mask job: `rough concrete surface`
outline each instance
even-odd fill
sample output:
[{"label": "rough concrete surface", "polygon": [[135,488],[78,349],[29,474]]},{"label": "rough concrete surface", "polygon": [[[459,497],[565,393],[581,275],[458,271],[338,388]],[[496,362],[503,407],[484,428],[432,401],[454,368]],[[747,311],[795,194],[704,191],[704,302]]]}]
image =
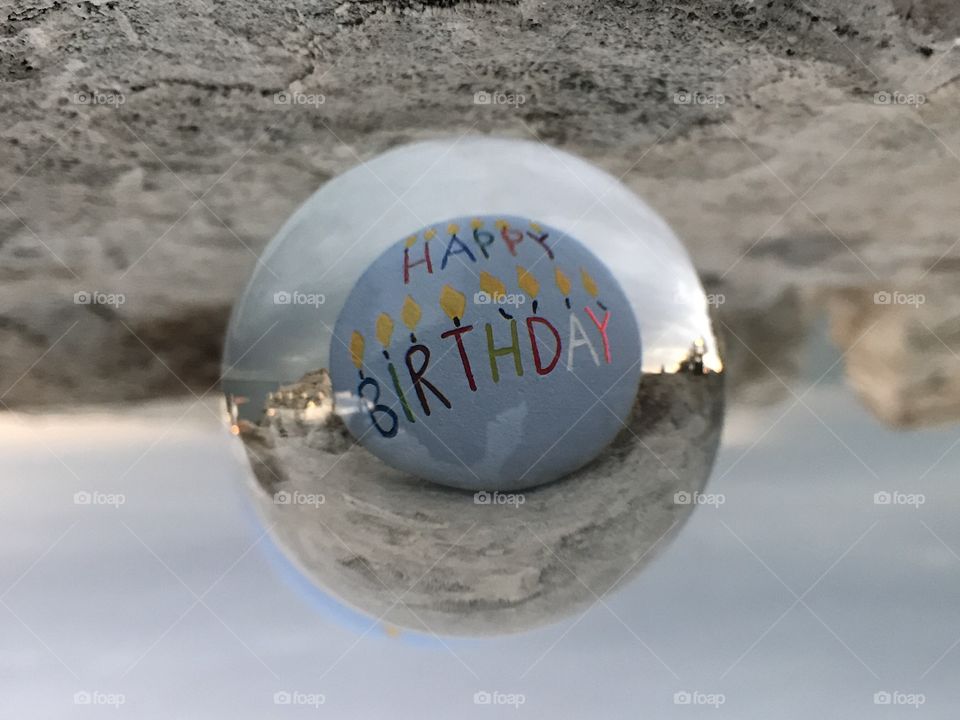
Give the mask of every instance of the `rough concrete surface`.
[{"label": "rough concrete surface", "polygon": [[[960,82],[960,6],[947,0],[819,0],[630,2],[334,2],[163,0],[152,2],[13,0],[0,9],[0,397],[11,408],[135,400],[215,388],[226,316],[264,245],[288,215],[326,179],[398,143],[427,137],[487,133],[539,139],[582,155],[620,177],[662,213],[684,240],[709,287],[727,297],[720,319],[749,345],[741,320],[776,310],[788,325],[800,317],[789,299],[799,292],[880,286],[891,290],[952,277],[960,250]],[[474,103],[480,91],[523,97],[523,104]],[[104,293],[106,304],[75,303],[79,291]]]}]

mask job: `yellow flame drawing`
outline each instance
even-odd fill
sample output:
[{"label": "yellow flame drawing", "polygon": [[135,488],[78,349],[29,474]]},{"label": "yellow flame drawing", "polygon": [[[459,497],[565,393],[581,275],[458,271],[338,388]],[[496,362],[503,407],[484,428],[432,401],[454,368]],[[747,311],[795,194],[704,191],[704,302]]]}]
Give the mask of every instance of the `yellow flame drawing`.
[{"label": "yellow flame drawing", "polygon": [[466,298],[464,294],[451,287],[450,285],[445,284],[442,289],[440,295],[440,306],[449,318],[463,318],[466,305]]},{"label": "yellow flame drawing", "polygon": [[534,232],[538,233],[542,232],[542,228],[539,224],[535,222],[531,222],[530,227]]},{"label": "yellow flame drawing", "polygon": [[351,359],[356,368],[359,370],[363,363],[364,347],[365,344],[363,336],[357,331],[352,332],[349,348]]},{"label": "yellow flame drawing", "polygon": [[389,315],[385,313],[381,313],[378,317],[376,323],[376,335],[378,340],[384,348],[389,347],[394,327],[394,323]]},{"label": "yellow flame drawing", "polygon": [[585,289],[592,297],[596,297],[598,294],[598,289],[592,277],[587,272],[585,269],[581,268],[581,277],[582,283]]},{"label": "yellow flame drawing", "polygon": [[508,227],[509,227],[509,225],[506,221],[501,219],[495,222],[495,226],[500,230],[502,230]]},{"label": "yellow flame drawing", "polygon": [[387,636],[391,638],[399,638],[402,634],[401,630],[395,626],[386,624],[382,627],[384,627],[384,631]]},{"label": "yellow flame drawing", "polygon": [[518,285],[526,294],[532,298],[536,298],[539,292],[539,283],[534,276],[520,265],[516,266]]},{"label": "yellow flame drawing", "polygon": [[436,234],[436,229],[430,228],[424,232],[424,238],[428,241],[433,239]]},{"label": "yellow flame drawing", "polygon": [[506,289],[503,283],[496,277],[485,271],[481,271],[480,276],[480,289],[493,298],[499,298],[506,295]]},{"label": "yellow flame drawing", "polygon": [[447,226],[447,232],[452,235],[456,234],[459,230],[459,226],[456,224],[452,223]]},{"label": "yellow flame drawing", "polygon": [[555,269],[555,281],[557,286],[564,296],[569,296],[571,289],[571,281],[567,275],[557,266]]},{"label": "yellow flame drawing", "polygon": [[416,242],[417,240],[417,236],[415,235],[411,235],[406,239],[405,243],[405,247],[409,248],[413,246]]},{"label": "yellow flame drawing", "polygon": [[413,299],[410,295],[407,295],[402,306],[401,315],[402,320],[409,330],[413,331],[421,318],[421,311],[420,307]]},{"label": "yellow flame drawing", "polygon": [[483,225],[483,221],[479,219],[473,219],[471,222],[471,228],[475,230],[481,228]]}]

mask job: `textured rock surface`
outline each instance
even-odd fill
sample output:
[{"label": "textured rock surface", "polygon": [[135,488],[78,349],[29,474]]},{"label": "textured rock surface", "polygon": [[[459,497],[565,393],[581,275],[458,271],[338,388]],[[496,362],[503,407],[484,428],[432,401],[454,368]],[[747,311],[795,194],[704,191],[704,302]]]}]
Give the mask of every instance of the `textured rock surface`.
[{"label": "textured rock surface", "polygon": [[[568,2],[278,2],[163,0],[147,4],[13,0],[0,12],[0,338],[0,399],[10,407],[132,400],[211,388],[216,384],[218,351],[227,313],[266,242],[293,209],[330,176],[400,142],[439,135],[490,133],[541,139],[584,156],[620,177],[653,204],[684,238],[709,285],[729,298],[721,313],[736,330],[741,307],[748,317],[787,298],[791,287],[902,285],[956,271],[960,220],[960,89],[959,7],[948,0],[685,1],[620,3]],[[124,295],[117,306],[75,304],[77,290]],[[524,95],[523,105],[475,104],[480,91]]]}]

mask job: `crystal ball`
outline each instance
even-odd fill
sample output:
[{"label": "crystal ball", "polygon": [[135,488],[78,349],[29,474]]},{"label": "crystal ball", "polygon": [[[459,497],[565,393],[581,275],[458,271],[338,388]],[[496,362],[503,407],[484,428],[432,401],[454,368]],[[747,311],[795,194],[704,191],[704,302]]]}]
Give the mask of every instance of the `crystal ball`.
[{"label": "crystal ball", "polygon": [[223,360],[223,385],[230,422],[249,464],[248,489],[284,560],[309,579],[325,598],[380,623],[430,634],[477,636],[518,632],[559,620],[596,603],[592,588],[621,587],[637,574],[691,514],[710,473],[722,429],[724,373],[705,293],[683,247],[663,220],[618,180],[578,158],[540,143],[476,137],[406,144],[365,162],[323,185],[288,221],[263,253],[230,321]]},{"label": "crystal ball", "polygon": [[265,250],[231,318],[224,356],[224,388],[236,428],[270,430],[281,440],[298,435],[368,453],[389,468],[442,485],[478,491],[518,491],[559,480],[599,457],[631,422],[644,374],[717,374],[722,368],[703,290],[686,252],[664,221],[616,179],[575,157],[539,143],[483,138],[407,144],[363,163],[325,184],[295,213]]}]

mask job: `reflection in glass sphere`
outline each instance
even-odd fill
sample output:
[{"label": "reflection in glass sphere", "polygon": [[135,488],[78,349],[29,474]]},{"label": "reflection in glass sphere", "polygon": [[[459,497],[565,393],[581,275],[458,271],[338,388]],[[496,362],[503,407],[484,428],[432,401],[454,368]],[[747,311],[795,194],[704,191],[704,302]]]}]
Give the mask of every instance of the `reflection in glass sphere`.
[{"label": "reflection in glass sphere", "polygon": [[554,621],[587,605],[637,572],[692,509],[712,465],[723,422],[723,373],[703,291],[688,256],[664,222],[619,182],[581,160],[538,143],[478,138],[404,145],[328,182],[290,219],[266,250],[231,319],[225,351],[223,383],[232,422],[252,462],[252,492],[275,537],[305,575],[342,602],[393,625],[442,634],[493,634],[517,631]]}]

